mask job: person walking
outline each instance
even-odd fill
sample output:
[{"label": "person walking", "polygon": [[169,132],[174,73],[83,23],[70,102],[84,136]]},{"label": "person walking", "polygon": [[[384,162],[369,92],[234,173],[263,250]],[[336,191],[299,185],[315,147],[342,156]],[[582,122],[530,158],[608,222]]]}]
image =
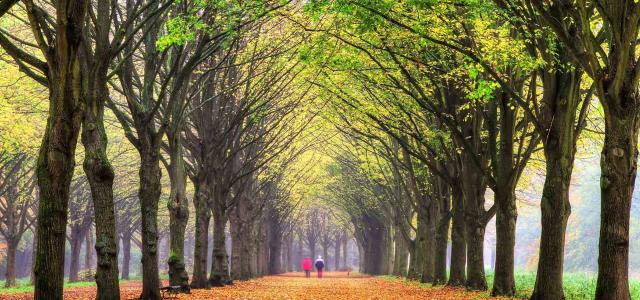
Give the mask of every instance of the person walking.
[{"label": "person walking", "polygon": [[303,259],[301,264],[303,269],[305,273],[305,277],[310,279],[310,275],[312,267],[312,259],[308,257],[307,257]]},{"label": "person walking", "polygon": [[324,261],[322,258],[322,256],[318,256],[318,258],[315,263],[315,266],[317,270],[318,274],[318,278],[322,278],[324,265]]}]

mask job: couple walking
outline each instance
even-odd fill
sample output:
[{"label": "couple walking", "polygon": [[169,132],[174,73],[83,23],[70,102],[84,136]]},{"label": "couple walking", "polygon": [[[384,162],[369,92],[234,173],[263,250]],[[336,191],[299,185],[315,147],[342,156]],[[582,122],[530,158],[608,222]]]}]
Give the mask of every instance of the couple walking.
[{"label": "couple walking", "polygon": [[[303,259],[302,263],[302,267],[304,271],[307,278],[310,278],[310,273],[312,269],[312,259],[308,257]],[[324,265],[324,261],[321,256],[318,256],[318,258],[315,262],[315,266],[317,270],[318,274],[318,278],[322,278],[323,271]]]}]

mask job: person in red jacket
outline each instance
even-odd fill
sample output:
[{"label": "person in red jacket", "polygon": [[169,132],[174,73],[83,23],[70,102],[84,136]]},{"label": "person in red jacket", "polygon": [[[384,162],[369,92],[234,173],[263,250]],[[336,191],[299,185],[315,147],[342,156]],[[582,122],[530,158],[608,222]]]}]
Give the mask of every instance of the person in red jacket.
[{"label": "person in red jacket", "polygon": [[301,265],[302,265],[302,269],[304,270],[306,278],[310,278],[310,274],[312,267],[313,263],[311,259],[311,258],[308,257],[303,259]]}]

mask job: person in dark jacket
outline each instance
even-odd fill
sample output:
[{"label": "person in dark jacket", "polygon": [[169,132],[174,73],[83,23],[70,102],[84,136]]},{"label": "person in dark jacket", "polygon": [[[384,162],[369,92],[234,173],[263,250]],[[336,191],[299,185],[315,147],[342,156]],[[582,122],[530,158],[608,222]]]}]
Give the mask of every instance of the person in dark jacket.
[{"label": "person in dark jacket", "polygon": [[315,262],[315,266],[317,270],[318,274],[318,278],[322,278],[324,265],[324,261],[321,256],[318,256],[318,258]]}]

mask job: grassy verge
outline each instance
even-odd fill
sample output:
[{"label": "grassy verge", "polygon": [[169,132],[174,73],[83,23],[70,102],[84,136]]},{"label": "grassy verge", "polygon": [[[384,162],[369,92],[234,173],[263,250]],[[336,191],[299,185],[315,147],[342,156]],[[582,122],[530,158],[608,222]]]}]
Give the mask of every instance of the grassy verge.
[{"label": "grassy verge", "polygon": [[[0,288],[0,294],[28,293],[33,292],[34,286],[30,284],[29,279],[19,279],[16,287],[8,288],[3,288],[5,287]],[[78,287],[95,286],[95,282],[91,281],[87,281],[85,282],[77,282],[71,283],[65,282],[64,287],[65,289],[70,288]]]},{"label": "grassy verge", "polygon": [[[586,273],[564,273],[564,287],[565,295],[567,300],[585,300],[594,299],[597,278],[596,274]],[[532,293],[535,284],[536,272],[516,272],[516,298],[528,298]],[[640,281],[636,280],[630,280],[630,287],[631,299],[640,299]],[[402,278],[395,276],[385,275],[378,278],[389,280],[402,280]],[[492,273],[487,273],[487,280],[489,288],[492,286],[494,277]],[[428,288],[433,287],[429,284],[420,284],[416,282],[408,282],[408,284],[418,284],[423,287]],[[490,298],[490,292],[482,292],[482,297]]]},{"label": "grassy verge", "polygon": [[[17,279],[17,286],[10,288],[4,288],[4,282],[0,282],[0,294],[30,293],[33,293],[34,287],[30,282],[29,278]],[[64,289],[91,286],[95,286],[95,281],[86,281],[70,283],[65,281],[64,285]],[[129,280],[120,280],[120,284],[130,281],[141,281],[143,276],[131,276]],[[161,275],[161,280],[168,280],[168,275],[165,274]]]}]

